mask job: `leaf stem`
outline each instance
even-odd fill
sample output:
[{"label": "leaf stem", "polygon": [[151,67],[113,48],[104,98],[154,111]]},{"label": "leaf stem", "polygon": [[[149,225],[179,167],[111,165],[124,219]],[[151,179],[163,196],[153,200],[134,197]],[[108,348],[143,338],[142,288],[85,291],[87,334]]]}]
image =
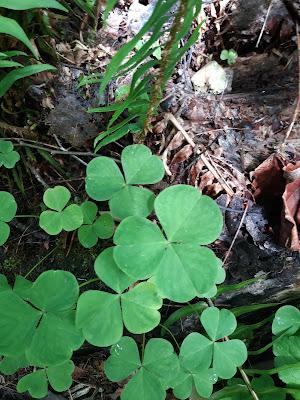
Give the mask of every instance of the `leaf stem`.
[{"label": "leaf stem", "polygon": [[171,331],[171,330],[167,328],[167,327],[162,324],[160,324],[158,325],[164,329],[164,330],[168,332],[174,341],[177,347],[178,351],[180,351],[180,347],[175,337]]},{"label": "leaf stem", "polygon": [[79,287],[80,288],[85,286],[91,283],[97,282],[101,280],[98,278],[93,278],[89,280],[80,284]]},{"label": "leaf stem", "polygon": [[142,345],[142,353],[141,360],[143,364],[144,357],[145,343],[145,333],[143,334]]},{"label": "leaf stem", "polygon": [[15,215],[15,218],[39,218],[39,216],[35,215],[28,215],[30,214],[26,215],[26,214],[24,215]]},{"label": "leaf stem", "polygon": [[286,332],[283,333],[275,339],[263,347],[257,350],[253,351],[248,351],[248,354],[251,355],[259,355],[263,353],[273,346],[274,342],[275,343],[284,336],[286,335]]},{"label": "leaf stem", "polygon": [[33,266],[25,275],[24,278],[27,278],[39,265],[43,263],[43,261],[47,259],[58,247],[59,246],[56,246]]},{"label": "leaf stem", "polygon": [[250,375],[257,375],[255,374],[262,375],[273,375],[286,370],[293,369],[300,369],[300,362],[298,363],[290,364],[275,368],[267,370],[251,369],[245,369],[245,372]]}]

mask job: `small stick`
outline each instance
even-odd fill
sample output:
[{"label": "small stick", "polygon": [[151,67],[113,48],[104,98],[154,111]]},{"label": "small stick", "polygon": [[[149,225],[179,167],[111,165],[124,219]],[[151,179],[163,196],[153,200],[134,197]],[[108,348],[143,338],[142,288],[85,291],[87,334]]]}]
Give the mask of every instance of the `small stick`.
[{"label": "small stick", "polygon": [[289,138],[293,129],[295,123],[297,119],[300,109],[300,42],[299,27],[297,21],[296,24],[297,43],[298,57],[298,96],[296,105],[292,121],[287,131],[284,142],[288,141]]},{"label": "small stick", "polygon": [[[56,134],[54,134],[54,137],[60,149],[64,151],[67,151],[61,143]],[[75,159],[85,166],[87,166],[87,163],[85,162],[77,156],[73,154],[73,155],[70,156]]]},{"label": "small stick", "polygon": [[217,179],[224,189],[229,196],[232,197],[234,196],[234,193],[232,189],[228,186],[226,182],[221,176],[216,169],[204,154],[201,154],[200,157],[203,162],[216,179]]},{"label": "small stick", "polygon": [[[230,187],[229,187],[225,181],[219,174],[204,154],[200,154],[200,157],[203,162],[209,170],[218,181],[226,192],[230,197],[233,197],[234,193]],[[192,138],[191,138],[183,127],[175,117],[172,113],[167,113],[166,116],[168,120],[172,122],[172,123],[182,134],[188,143],[195,149],[196,145]]]},{"label": "small stick", "polygon": [[33,131],[29,128],[23,127],[19,127],[11,125],[2,121],[0,121],[0,129],[6,130],[14,133],[22,137],[27,135],[32,136],[34,135]]},{"label": "small stick", "polygon": [[175,117],[173,114],[169,113],[167,113],[166,116],[167,119],[171,121],[174,126],[180,131],[188,143],[193,147],[197,146],[196,145],[193,140],[188,134],[183,127]]},{"label": "small stick", "polygon": [[241,219],[237,230],[235,234],[231,244],[227,252],[223,261],[223,264],[224,266],[230,254],[236,240],[242,226],[248,210],[249,206],[249,202],[247,202]]},{"label": "small stick", "polygon": [[263,34],[268,20],[271,9],[273,4],[273,0],[271,0],[268,8],[267,13],[265,18],[264,23],[261,30],[258,40],[256,44],[256,48],[258,48],[259,45]]}]

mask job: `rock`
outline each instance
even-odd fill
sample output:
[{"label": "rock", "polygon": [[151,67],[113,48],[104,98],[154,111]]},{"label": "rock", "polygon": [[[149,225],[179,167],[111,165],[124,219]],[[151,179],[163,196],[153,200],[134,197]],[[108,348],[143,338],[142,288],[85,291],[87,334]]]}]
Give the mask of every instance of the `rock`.
[{"label": "rock", "polygon": [[198,71],[194,74],[191,80],[195,87],[196,91],[206,92],[210,91],[215,94],[219,94],[229,89],[231,85],[232,77],[230,79],[230,74],[227,74],[226,70],[220,65],[215,61],[211,61]]}]

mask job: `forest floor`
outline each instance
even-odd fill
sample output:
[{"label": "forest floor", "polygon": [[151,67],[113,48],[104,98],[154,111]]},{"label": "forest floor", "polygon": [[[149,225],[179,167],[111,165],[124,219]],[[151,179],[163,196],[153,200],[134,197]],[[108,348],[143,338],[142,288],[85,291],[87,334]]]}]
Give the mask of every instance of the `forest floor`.
[{"label": "forest floor", "polygon": [[[252,303],[274,302],[299,297],[300,274],[299,270],[300,178],[300,120],[297,114],[297,99],[300,94],[298,71],[300,49],[294,21],[282,0],[273,0],[267,20],[268,4],[263,1],[246,1],[217,0],[205,1],[200,19],[203,20],[201,39],[193,46],[178,65],[168,86],[158,114],[153,123],[153,132],[147,136],[145,143],[164,160],[167,178],[153,188],[157,193],[166,186],[183,183],[195,186],[217,201],[223,213],[225,223],[222,235],[213,246],[216,253],[223,260],[227,273],[226,283],[236,283],[256,278],[253,284],[232,293],[227,293],[219,297],[216,304],[242,305]],[[102,114],[87,114],[85,110],[99,103],[98,84],[93,84],[78,88],[78,78],[94,72],[103,72],[115,52],[132,37],[151,11],[152,3],[122,0],[109,17],[107,26],[94,30],[91,22],[77,9],[66,18],[53,24],[59,34],[51,39],[51,47],[58,64],[58,75],[44,73],[34,80],[21,100],[18,89],[13,90],[2,102],[0,126],[5,137],[11,137],[22,157],[15,173],[5,171],[1,181],[1,190],[9,188],[21,205],[20,214],[39,214],[42,194],[46,187],[62,184],[67,186],[77,198],[82,198],[84,191],[85,165],[93,156],[93,139],[105,128],[109,116]],[[36,218],[28,218],[11,223],[14,235],[0,250],[1,272],[13,279],[16,274],[25,275],[37,262],[42,262],[30,277],[33,279],[44,270],[52,268],[70,270],[83,282],[93,276],[93,262],[105,243],[83,252],[75,235],[65,233],[58,238],[49,236],[39,229]],[[120,393],[120,387],[107,381],[103,373],[103,364],[106,354],[87,346],[75,354],[75,384],[65,397],[54,395],[48,399],[103,399],[116,400]],[[226,71],[227,87],[219,94],[214,93],[210,86],[210,79],[217,79],[214,74],[206,78],[206,90],[199,91],[192,83],[194,74],[211,61],[217,61]],[[101,154],[119,158],[122,148],[136,139],[128,136],[102,149]],[[130,83],[130,76],[125,76],[110,84],[106,98],[99,101],[109,103],[115,99],[117,88]],[[3,396],[13,399],[26,398],[15,393],[16,377],[5,378]],[[238,56],[235,64],[229,66],[219,58],[222,50],[234,48]],[[186,318],[173,328],[177,335],[184,335],[192,328],[193,320]]]}]

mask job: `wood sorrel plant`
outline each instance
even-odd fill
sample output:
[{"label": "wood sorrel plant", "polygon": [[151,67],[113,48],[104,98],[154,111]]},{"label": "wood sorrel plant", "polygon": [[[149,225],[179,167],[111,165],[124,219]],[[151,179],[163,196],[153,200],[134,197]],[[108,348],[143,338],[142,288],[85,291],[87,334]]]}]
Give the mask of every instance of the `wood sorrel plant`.
[{"label": "wood sorrel plant", "polygon": [[[274,338],[273,348],[276,368],[268,371],[246,370],[249,376],[261,373],[267,375],[252,380],[240,369],[244,380],[232,379],[247,359],[246,344],[236,336],[237,321],[234,311],[213,307],[212,302],[201,302],[201,307],[191,304],[199,314],[199,332],[190,333],[179,346],[174,336],[173,343],[159,337],[157,328],[161,321],[161,309],[165,300],[183,303],[198,298],[213,298],[217,293],[216,286],[224,281],[225,273],[221,262],[207,246],[218,238],[222,228],[222,216],[215,202],[191,186],[183,185],[171,186],[157,195],[139,185],[156,183],[163,178],[163,163],[143,145],[131,145],[123,150],[121,160],[122,171],[112,159],[99,157],[90,162],[87,168],[86,191],[94,201],[107,202],[109,209],[98,217],[97,203],[87,200],[80,205],[74,204],[68,205],[72,194],[65,188],[60,186],[46,190],[43,203],[50,209],[41,213],[40,226],[51,235],[78,229],[78,238],[84,247],[91,247],[100,239],[107,239],[113,234],[111,246],[102,251],[94,262],[95,273],[102,283],[101,290],[88,290],[80,294],[80,288],[74,275],[67,271],[45,271],[33,282],[18,275],[13,286],[9,285],[5,276],[0,274],[0,372],[13,375],[19,368],[27,368],[28,374],[22,377],[16,387],[19,392],[29,392],[33,398],[41,398],[47,395],[49,384],[55,391],[64,391],[71,386],[74,365],[71,359],[73,352],[80,348],[85,340],[95,346],[103,347],[112,346],[104,370],[108,378],[115,382],[129,378],[121,394],[121,400],[163,400],[171,388],[176,399],[186,399],[196,394],[202,398],[235,400],[242,399],[269,399],[270,394],[284,400],[288,394],[299,400],[299,346],[300,310],[291,306],[284,306],[277,311],[272,327]],[[0,203],[6,206],[0,210],[0,236],[3,245],[9,234],[7,223],[15,216],[17,206],[12,194],[0,191]],[[283,388],[276,387],[271,377],[272,373],[278,373],[280,378],[287,386]],[[220,380],[227,380],[227,385],[213,394],[213,387]],[[143,345],[139,346],[129,334],[143,335]],[[262,353],[271,346],[267,346],[256,353]],[[242,312],[257,310],[260,305],[250,309]],[[113,217],[118,225],[115,231]],[[123,336],[125,327],[127,336]]]}]

